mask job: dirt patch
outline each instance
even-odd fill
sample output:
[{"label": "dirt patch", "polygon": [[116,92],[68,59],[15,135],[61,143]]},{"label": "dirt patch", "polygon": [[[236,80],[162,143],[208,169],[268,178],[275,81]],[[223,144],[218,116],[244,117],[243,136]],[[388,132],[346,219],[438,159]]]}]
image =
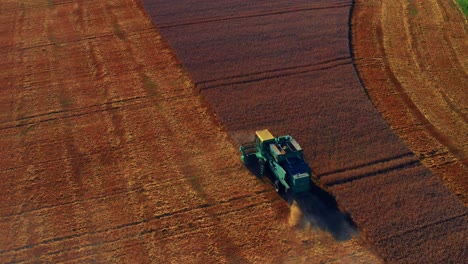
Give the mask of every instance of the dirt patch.
[{"label": "dirt patch", "polygon": [[137,263],[155,262],[200,263],[299,263],[344,261],[374,263],[379,261],[365,246],[359,236],[338,243],[328,232],[317,229],[306,230],[288,226],[289,206],[274,191],[271,186],[258,180],[241,165],[236,148],[221,127],[212,121],[212,117],[173,54],[144,13],[138,1],[121,0],[112,2],[104,1],[0,1],[1,62],[0,81],[3,88],[0,92],[0,174],[3,182],[0,188],[0,262]]}]

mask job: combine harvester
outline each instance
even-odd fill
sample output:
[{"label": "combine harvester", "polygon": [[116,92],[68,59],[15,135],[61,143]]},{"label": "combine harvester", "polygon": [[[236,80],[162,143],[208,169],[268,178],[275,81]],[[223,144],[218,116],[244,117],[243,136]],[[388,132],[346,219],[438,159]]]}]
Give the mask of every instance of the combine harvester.
[{"label": "combine harvester", "polygon": [[290,198],[295,200],[298,207],[306,219],[315,226],[327,231],[336,239],[341,240],[346,240],[351,238],[356,231],[352,221],[347,214],[342,212],[335,201],[334,197],[318,186],[317,181],[313,176],[312,171],[306,162],[304,158],[302,149],[295,139],[288,135],[278,137],[274,137],[267,129],[256,131],[255,142],[244,144],[240,147],[241,157],[241,161],[248,167],[258,163],[260,167],[260,174],[264,176],[266,168],[271,171],[269,178],[273,183],[277,192],[291,204],[294,202]]},{"label": "combine harvester", "polygon": [[282,195],[287,193],[296,196],[303,193],[309,192],[311,188],[312,171],[304,159],[302,149],[295,139],[288,135],[278,137],[274,137],[267,129],[256,131],[255,140],[254,142],[241,145],[240,149],[241,155],[241,161],[247,166],[258,163],[260,167],[260,175],[264,175],[266,167],[272,172],[272,181],[277,192]]}]

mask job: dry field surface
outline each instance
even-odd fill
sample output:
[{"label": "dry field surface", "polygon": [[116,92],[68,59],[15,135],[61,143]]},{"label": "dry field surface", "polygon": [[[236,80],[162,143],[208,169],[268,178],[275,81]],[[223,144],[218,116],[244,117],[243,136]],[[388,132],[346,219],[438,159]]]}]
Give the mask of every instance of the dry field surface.
[{"label": "dry field surface", "polygon": [[[421,255],[426,256],[420,262],[451,263],[465,262],[468,258],[468,245],[466,241],[468,217],[466,213],[468,178],[468,134],[467,115],[468,95],[467,91],[468,45],[466,41],[467,29],[467,20],[453,1],[356,1],[352,24],[355,61],[364,85],[375,105],[392,127],[425,165],[441,179],[458,197],[466,206],[460,211],[450,206],[437,189],[442,190],[433,179],[427,179],[426,185],[400,180],[391,182],[389,175],[382,178],[388,190],[375,189],[375,194],[372,198],[383,204],[394,202],[397,208],[402,205],[400,194],[411,197],[410,201],[416,215],[390,215],[398,212],[392,211],[378,219],[365,219],[374,224],[397,217],[412,218],[421,227],[410,232],[405,226],[393,231],[383,229],[381,233],[369,234],[386,252],[390,260],[396,261]],[[348,189],[363,188],[372,183],[362,181],[351,188],[340,186],[346,190],[342,195],[352,197],[353,193]],[[407,170],[402,176],[417,175],[426,179],[427,172]],[[422,207],[418,200],[423,198],[425,204],[434,205],[436,209],[429,207]],[[390,189],[395,197],[389,200],[385,195]],[[416,194],[429,191],[429,195],[421,196]],[[406,248],[405,244],[416,244]],[[443,230],[452,229],[450,234]]]},{"label": "dry field surface", "polygon": [[[416,55],[403,53],[383,54],[385,70],[394,67],[401,71],[401,78],[416,88],[405,96],[401,89],[395,92],[406,105],[394,105],[394,111],[407,111],[420,119],[413,127],[421,127],[423,132],[437,137],[446,150],[440,149],[444,156],[435,155],[439,149],[428,149],[424,141],[409,146],[425,149],[428,153],[413,153],[384,120],[367,95],[355,71],[350,52],[349,16],[353,1],[270,1],[268,6],[259,2],[234,0],[225,2],[205,0],[199,1],[196,8],[192,8],[189,0],[179,1],[177,5],[168,0],[144,0],[144,5],[153,20],[159,27],[163,36],[173,48],[199,90],[236,143],[243,141],[253,130],[267,127],[275,134],[291,133],[304,147],[305,153],[322,184],[335,195],[339,205],[350,214],[353,220],[384,259],[391,262],[458,263],[466,260],[468,230],[467,209],[461,200],[466,179],[457,170],[464,170],[466,143],[466,124],[463,118],[466,110],[465,75],[462,53],[465,46],[450,45],[447,51],[442,51],[444,43],[435,42],[438,46],[432,47],[426,39],[432,37],[419,27],[409,27],[405,17],[393,18],[402,2],[387,4],[379,15],[387,23],[384,28],[392,33],[383,36],[384,51],[391,47],[421,46]],[[427,156],[434,161],[439,157],[445,157],[438,164],[453,172],[449,183],[452,189],[443,184],[439,177],[421,163]],[[436,69],[424,60],[424,53],[440,52],[442,57],[450,55],[444,62],[452,66]],[[424,76],[437,76],[441,71],[446,74],[441,81],[454,87],[442,93],[442,87],[431,90],[432,81],[424,81]],[[412,30],[408,35],[414,39],[423,34],[422,41],[400,41],[396,33]],[[419,68],[419,72],[407,72],[397,63],[404,63]],[[445,104],[440,111],[436,107],[440,104],[426,99],[437,95]],[[457,25],[454,35],[463,35],[466,20]],[[398,79],[394,73],[389,78],[381,74],[381,81]],[[420,17],[418,22],[423,23],[426,18],[433,18],[431,14]],[[418,1],[409,1],[418,8],[423,5]],[[355,24],[359,23],[367,19],[357,16]],[[414,83],[413,76],[426,85]],[[444,32],[442,36],[449,41],[451,37]],[[372,43],[379,51],[380,42]],[[407,63],[407,58],[412,58],[416,63]]]},{"label": "dry field surface", "polygon": [[[392,127],[405,141],[423,163],[443,179],[446,184],[467,204],[468,170],[468,92],[468,58],[468,44],[466,40],[468,24],[466,19],[453,1],[393,1],[386,3],[379,1],[357,1],[353,18],[353,40],[356,64],[367,90],[375,105]],[[369,21],[369,23],[360,23],[360,21]]]},{"label": "dry field surface", "polygon": [[[375,263],[380,261],[369,249],[352,227],[345,224],[327,232],[306,223],[320,214],[308,211],[304,217],[294,204],[291,210],[286,202],[278,196],[270,185],[254,177],[240,164],[236,147],[213,117],[172,53],[146,15],[138,1],[125,0],[111,1],[24,1],[0,0],[0,147],[0,263],[7,263],[150,263],[365,263]],[[347,227],[350,234],[337,242],[341,227]],[[295,100],[305,100],[295,94]],[[333,118],[324,111],[325,118]]]}]

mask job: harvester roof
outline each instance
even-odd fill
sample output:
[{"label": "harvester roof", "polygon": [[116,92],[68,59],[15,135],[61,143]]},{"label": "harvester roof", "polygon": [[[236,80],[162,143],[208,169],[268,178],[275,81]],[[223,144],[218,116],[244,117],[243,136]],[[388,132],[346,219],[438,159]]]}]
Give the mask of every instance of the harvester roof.
[{"label": "harvester roof", "polygon": [[257,136],[262,142],[268,140],[274,139],[274,136],[270,133],[268,129],[263,129],[265,130],[260,130],[256,131],[256,134]]},{"label": "harvester roof", "polygon": [[302,158],[296,157],[293,157],[285,159],[279,164],[291,175],[295,175],[301,173],[307,173],[311,170],[310,169],[308,165]]}]

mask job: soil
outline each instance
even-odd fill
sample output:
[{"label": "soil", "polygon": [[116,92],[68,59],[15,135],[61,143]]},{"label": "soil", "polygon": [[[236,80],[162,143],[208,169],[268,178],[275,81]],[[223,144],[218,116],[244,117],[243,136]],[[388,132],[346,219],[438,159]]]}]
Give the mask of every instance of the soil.
[{"label": "soil", "polygon": [[466,205],[468,201],[467,193],[468,179],[468,135],[467,114],[468,108],[467,77],[468,63],[466,57],[468,46],[466,41],[467,21],[455,1],[393,1],[384,3],[380,1],[356,1],[353,19],[353,44],[355,60],[359,73],[371,99],[395,132],[399,135],[424,164],[440,177],[444,182]]},{"label": "soil", "polygon": [[331,233],[308,223],[315,212],[300,212],[295,204],[290,208],[267,181],[255,178],[239,161],[237,147],[212,115],[169,47],[163,40],[138,1],[4,1],[0,2],[0,52],[3,58],[0,64],[0,142],[0,171],[2,182],[0,186],[0,262],[30,263],[34,262],[163,263],[375,263],[380,261],[351,226],[345,239],[339,240]]}]

